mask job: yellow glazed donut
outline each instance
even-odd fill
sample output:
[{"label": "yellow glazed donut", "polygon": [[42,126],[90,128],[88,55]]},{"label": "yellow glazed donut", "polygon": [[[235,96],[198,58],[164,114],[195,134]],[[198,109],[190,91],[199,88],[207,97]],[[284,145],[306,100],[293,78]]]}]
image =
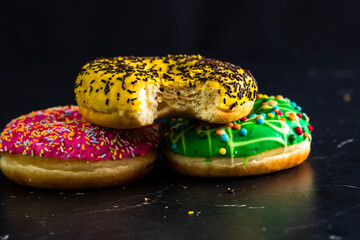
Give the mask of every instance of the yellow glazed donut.
[{"label": "yellow glazed donut", "polygon": [[122,129],[135,128],[152,124],[155,119],[171,115],[180,115],[198,119],[213,123],[224,123],[234,121],[248,115],[252,108],[258,92],[258,87],[256,81],[249,71],[229,63],[203,57],[199,55],[169,55],[165,57],[127,57],[99,58],[84,65],[77,78],[74,92],[82,116],[91,123],[107,127]]}]

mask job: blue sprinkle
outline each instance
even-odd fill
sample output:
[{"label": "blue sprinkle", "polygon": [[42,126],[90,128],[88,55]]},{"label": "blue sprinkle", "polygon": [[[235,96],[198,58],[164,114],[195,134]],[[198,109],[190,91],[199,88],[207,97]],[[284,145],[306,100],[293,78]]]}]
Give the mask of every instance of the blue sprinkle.
[{"label": "blue sprinkle", "polygon": [[295,108],[297,105],[295,102],[290,102],[291,106]]},{"label": "blue sprinkle", "polygon": [[99,144],[99,142],[94,140],[90,140],[91,143],[95,143]]},{"label": "blue sprinkle", "polygon": [[172,149],[173,150],[177,148],[177,144],[174,143],[174,145],[173,143],[171,147]]},{"label": "blue sprinkle", "polygon": [[263,124],[264,122],[265,121],[261,118],[257,118],[259,119],[256,119],[256,123],[259,124]]},{"label": "blue sprinkle", "polygon": [[279,110],[279,107],[277,106],[275,106],[271,109],[274,110]]},{"label": "blue sprinkle", "polygon": [[103,158],[106,156],[106,153],[105,153],[100,157]]},{"label": "blue sprinkle", "polygon": [[299,111],[301,111],[303,109],[299,106],[298,105],[295,109]]},{"label": "blue sprinkle", "polygon": [[264,117],[262,118],[266,118],[266,114],[264,113],[259,114]]},{"label": "blue sprinkle", "polygon": [[131,155],[134,159],[135,156],[134,153],[131,153]]},{"label": "blue sprinkle", "polygon": [[248,116],[248,118],[252,118],[256,116],[256,114],[252,114]]},{"label": "blue sprinkle", "polygon": [[245,128],[241,128],[239,131],[239,135],[242,136],[248,135],[247,134],[247,130]]},{"label": "blue sprinkle", "polygon": [[222,142],[225,142],[229,140],[229,136],[228,138],[227,134],[222,134],[221,137],[220,137]]},{"label": "blue sprinkle", "polygon": [[277,114],[273,111],[269,112],[275,115],[274,116]]}]

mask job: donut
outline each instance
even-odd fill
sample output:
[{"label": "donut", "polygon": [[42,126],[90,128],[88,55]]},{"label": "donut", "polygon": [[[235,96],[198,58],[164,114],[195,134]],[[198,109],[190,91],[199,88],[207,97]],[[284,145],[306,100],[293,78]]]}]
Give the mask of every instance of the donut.
[{"label": "donut", "polygon": [[0,167],[5,176],[16,183],[38,188],[57,189],[83,189],[98,188],[130,183],[145,176],[153,167],[157,154],[157,148],[159,144],[159,127],[155,124],[143,128],[128,130],[117,130],[97,126],[83,120],[77,106],[62,106],[29,113],[11,121],[0,134]]},{"label": "donut", "polygon": [[88,121],[101,126],[122,129],[135,128],[152,124],[156,119],[171,115],[186,116],[203,120],[208,122],[222,124],[230,121],[234,121],[247,115],[251,111],[258,92],[257,82],[250,72],[232,64],[196,55],[169,55],[164,57],[137,57],[131,56],[108,58],[99,58],[84,65],[81,70],[76,80],[74,91],[76,100],[82,115]]},{"label": "donut", "polygon": [[309,155],[313,128],[309,123],[309,118],[296,103],[280,95],[274,96],[259,94],[250,115],[239,120],[225,124],[213,124],[184,117],[170,119],[164,131],[163,150],[166,157],[172,167],[180,173],[192,176],[207,177],[231,177],[264,174],[296,166],[303,162]]}]

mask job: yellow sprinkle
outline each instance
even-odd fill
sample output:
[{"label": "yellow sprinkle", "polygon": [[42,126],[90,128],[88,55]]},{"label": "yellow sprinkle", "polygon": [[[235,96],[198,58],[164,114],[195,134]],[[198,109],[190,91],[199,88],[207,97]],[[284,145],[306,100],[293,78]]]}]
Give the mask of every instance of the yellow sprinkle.
[{"label": "yellow sprinkle", "polygon": [[221,155],[225,155],[226,153],[226,149],[224,148],[220,148],[219,152]]},{"label": "yellow sprinkle", "polygon": [[194,211],[188,211],[188,215],[193,215],[194,213]]},{"label": "yellow sprinkle", "polygon": [[267,116],[271,118],[275,116],[274,115],[273,113],[268,113]]},{"label": "yellow sprinkle", "polygon": [[85,150],[85,147],[83,143],[82,146],[82,150]]}]

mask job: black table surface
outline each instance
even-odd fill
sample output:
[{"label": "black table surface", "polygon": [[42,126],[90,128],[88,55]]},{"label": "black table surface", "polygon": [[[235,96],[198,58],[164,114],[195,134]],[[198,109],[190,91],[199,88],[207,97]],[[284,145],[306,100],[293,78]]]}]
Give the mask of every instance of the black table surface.
[{"label": "black table surface", "polygon": [[[297,102],[310,117],[314,129],[311,155],[305,162],[297,167],[275,173],[258,176],[224,179],[202,179],[183,176],[174,172],[160,156],[153,172],[146,178],[130,185],[87,191],[40,190],[16,185],[0,174],[0,239],[120,239],[124,238],[147,239],[360,239],[360,164],[359,131],[360,127],[359,114],[359,82],[358,61],[352,60],[326,62],[326,58],[311,63],[305,61],[292,63],[268,61],[245,64],[257,78],[261,92],[284,95]],[[57,74],[52,74],[53,66],[34,69],[27,68],[14,71],[3,70],[1,74],[2,82],[6,82],[1,91],[1,102],[5,103],[5,111],[1,115],[2,128],[12,118],[31,110],[57,105],[73,103],[72,87],[79,65],[70,70],[65,66],[56,66]],[[18,79],[26,77],[30,80],[18,85]],[[36,94],[29,92],[29,88],[38,90]],[[236,191],[232,194],[227,192],[228,187]],[[344,100],[344,94],[352,98]],[[187,213],[193,211],[193,216]]]}]

